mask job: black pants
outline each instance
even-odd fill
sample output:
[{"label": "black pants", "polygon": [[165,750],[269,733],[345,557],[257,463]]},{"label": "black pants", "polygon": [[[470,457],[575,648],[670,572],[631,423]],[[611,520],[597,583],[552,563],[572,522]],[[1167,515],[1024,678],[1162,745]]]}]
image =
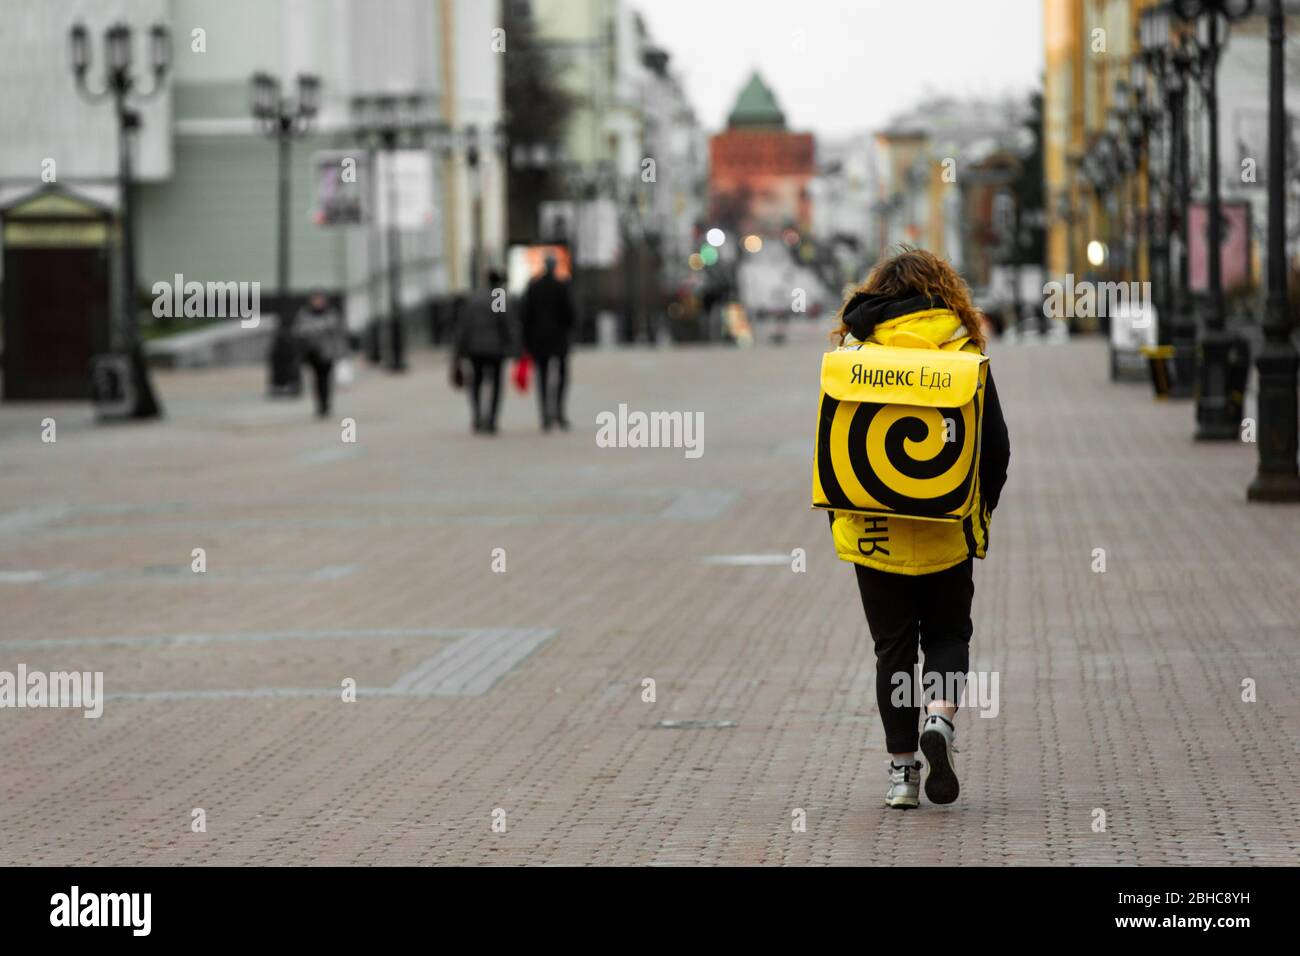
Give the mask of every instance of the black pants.
[{"label": "black pants", "polygon": [[567,422],[565,411],[565,396],[568,374],[568,353],[535,356],[537,376],[538,398],[542,424],[545,426],[555,422]]},{"label": "black pants", "polygon": [[[499,409],[501,378],[503,359],[498,357],[471,356],[469,360],[471,365],[471,375],[468,392],[474,424],[475,428],[484,428],[495,429]],[[487,387],[488,397],[487,410],[483,410],[482,389],[485,383]]]},{"label": "black pants", "polygon": [[[942,572],[916,576],[888,573],[854,564],[865,616],[874,642],[877,663],[876,690],[878,707],[885,728],[886,748],[891,754],[916,752],[921,701],[944,699],[956,704],[969,666],[969,644],[973,630],[970,614],[973,596],[972,559],[968,559]],[[924,653],[923,694],[918,693],[914,677],[918,656],[918,643]],[[931,674],[941,677],[937,685],[930,685]]]},{"label": "black pants", "polygon": [[317,416],[323,417],[329,414],[331,402],[332,377],[333,361],[318,351],[310,349],[304,357],[305,362],[313,369],[314,377]]}]

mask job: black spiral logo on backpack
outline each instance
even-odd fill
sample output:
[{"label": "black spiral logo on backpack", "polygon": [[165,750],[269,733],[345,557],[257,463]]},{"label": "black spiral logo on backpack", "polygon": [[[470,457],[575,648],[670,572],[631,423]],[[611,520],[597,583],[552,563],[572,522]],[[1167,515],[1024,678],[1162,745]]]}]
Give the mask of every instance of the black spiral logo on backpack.
[{"label": "black spiral logo on backpack", "polygon": [[[850,510],[872,510],[850,500],[836,477],[834,464],[837,459],[843,464],[845,454],[855,480],[884,509],[907,515],[941,518],[959,511],[969,498],[974,477],[973,454],[967,443],[978,439],[978,402],[972,403],[974,428],[969,430],[961,408],[887,406],[875,403],[843,404],[826,394],[822,403],[818,437],[818,476],[829,507]],[[941,436],[948,422],[952,422],[951,440],[943,442],[937,454],[929,458],[917,459],[908,454],[907,443],[921,443],[932,437],[936,428]],[[870,458],[873,447],[896,473],[895,482],[905,487],[892,487],[881,479]],[[845,448],[833,451],[831,437],[838,417],[842,434],[844,416],[849,416]],[[892,421],[886,422],[880,417],[886,408],[892,409]],[[953,470],[967,464],[959,481]],[[947,488],[939,493],[931,493],[932,488]]]}]

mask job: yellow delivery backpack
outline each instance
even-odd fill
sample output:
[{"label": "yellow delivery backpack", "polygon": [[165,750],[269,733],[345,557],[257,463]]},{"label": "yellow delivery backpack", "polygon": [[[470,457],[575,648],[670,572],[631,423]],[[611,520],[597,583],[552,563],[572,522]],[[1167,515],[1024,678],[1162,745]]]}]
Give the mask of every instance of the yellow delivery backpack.
[{"label": "yellow delivery backpack", "polygon": [[937,521],[960,521],[973,511],[977,502],[981,427],[988,359],[978,352],[928,348],[903,348],[870,344],[826,353],[822,361],[820,411],[813,470],[812,507],[865,514],[882,514]]}]

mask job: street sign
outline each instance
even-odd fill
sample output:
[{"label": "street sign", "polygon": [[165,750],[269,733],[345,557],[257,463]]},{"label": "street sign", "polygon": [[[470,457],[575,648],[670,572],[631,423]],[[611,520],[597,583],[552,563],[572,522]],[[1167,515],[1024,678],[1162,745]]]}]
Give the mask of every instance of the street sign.
[{"label": "street sign", "polygon": [[432,155],[424,150],[409,149],[377,153],[377,167],[375,204],[377,226],[383,230],[395,225],[398,229],[407,231],[426,229],[435,221],[434,170]]},{"label": "street sign", "polygon": [[369,180],[369,154],[364,150],[359,149],[350,151],[320,151],[312,155],[312,167],[316,199],[312,220],[316,225],[326,227],[359,225],[365,220],[365,185]]}]

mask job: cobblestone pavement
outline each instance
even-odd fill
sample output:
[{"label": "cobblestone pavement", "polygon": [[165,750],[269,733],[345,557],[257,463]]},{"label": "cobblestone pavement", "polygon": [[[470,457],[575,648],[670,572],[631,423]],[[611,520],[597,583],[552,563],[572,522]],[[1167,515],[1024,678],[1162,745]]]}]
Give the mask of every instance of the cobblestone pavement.
[{"label": "cobblestone pavement", "polygon": [[[978,566],[972,667],[1000,674],[997,717],[959,716],[961,801],[908,814],[883,809],[884,744],[872,696],[874,663],[850,569],[835,560],[824,517],[808,508],[819,342],[807,333],[782,349],[583,352],[573,358],[572,433],[540,434],[530,400],[509,395],[500,436],[474,437],[439,356],[423,352],[405,378],[365,371],[326,423],[312,420],[306,403],[264,401],[261,368],[158,375],[169,418],[158,424],[94,427],[85,405],[0,405],[0,669],[103,671],[108,698],[100,720],[69,710],[0,709],[0,863],[81,864],[990,864],[1294,864],[1299,857],[1300,509],[1245,504],[1254,445],[1194,446],[1188,404],[1154,404],[1144,386],[1108,384],[1101,343],[993,348],[993,363],[1012,436],[1011,478],[993,526],[990,558]],[[704,451],[597,448],[595,416],[623,402],[632,409],[704,412]],[[57,442],[39,441],[43,417],[56,418]],[[357,442],[341,442],[341,417],[355,418]],[[192,549],[205,548],[207,572],[191,571]],[[791,571],[795,548],[807,549],[807,573]],[[1244,680],[1256,682],[1257,703],[1242,702]],[[1106,573],[1094,573],[1094,548],[1105,548]],[[194,809],[205,811],[207,832],[192,832]],[[343,701],[344,680],[356,681],[357,701]]]}]

